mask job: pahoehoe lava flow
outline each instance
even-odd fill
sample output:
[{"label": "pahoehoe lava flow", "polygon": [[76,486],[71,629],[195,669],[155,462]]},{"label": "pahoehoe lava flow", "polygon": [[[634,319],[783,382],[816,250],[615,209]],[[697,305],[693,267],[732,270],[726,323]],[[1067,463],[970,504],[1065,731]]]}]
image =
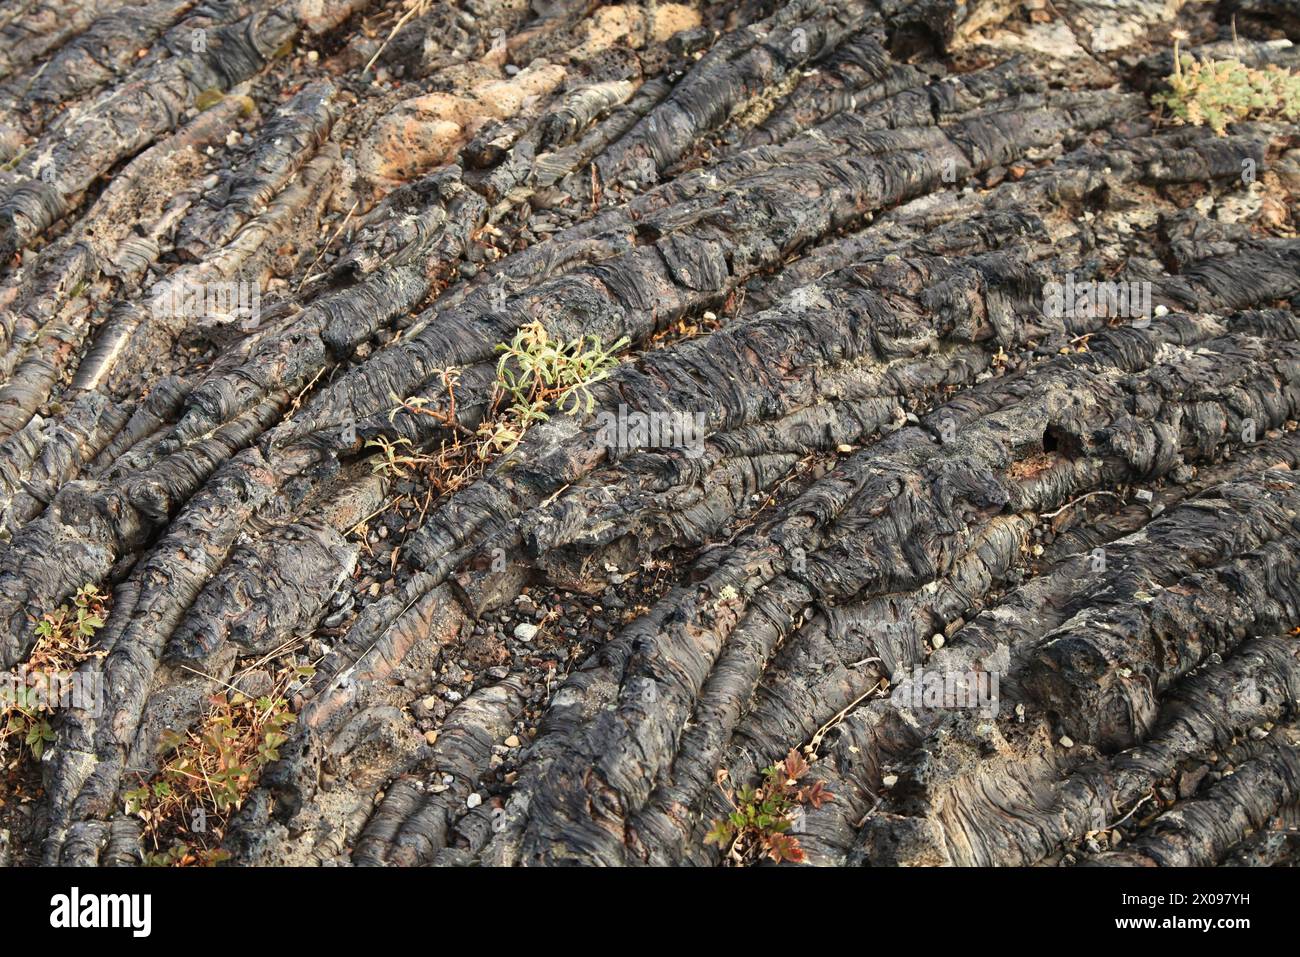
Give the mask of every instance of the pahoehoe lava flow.
[{"label": "pahoehoe lava flow", "polygon": [[[0,664],[7,686],[45,695],[0,698],[0,865],[1270,865],[1300,860],[1300,79],[1300,0],[628,0],[0,0]],[[1230,115],[1174,104],[1200,65],[1231,62],[1240,77],[1279,83],[1278,105]]]}]

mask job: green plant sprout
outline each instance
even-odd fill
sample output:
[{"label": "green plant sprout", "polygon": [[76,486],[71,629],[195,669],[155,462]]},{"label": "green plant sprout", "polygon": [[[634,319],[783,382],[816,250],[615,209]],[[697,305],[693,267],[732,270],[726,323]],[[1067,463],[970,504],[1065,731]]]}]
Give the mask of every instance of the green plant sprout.
[{"label": "green plant sprout", "polygon": [[1273,119],[1300,120],[1300,75],[1274,65],[1259,69],[1250,68],[1235,59],[1197,60],[1189,54],[1180,54],[1175,40],[1173,74],[1168,78],[1169,90],[1155,93],[1152,97],[1153,104],[1166,108],[1179,123],[1198,126],[1207,125],[1218,135],[1225,135],[1227,123],[1248,119]]}]

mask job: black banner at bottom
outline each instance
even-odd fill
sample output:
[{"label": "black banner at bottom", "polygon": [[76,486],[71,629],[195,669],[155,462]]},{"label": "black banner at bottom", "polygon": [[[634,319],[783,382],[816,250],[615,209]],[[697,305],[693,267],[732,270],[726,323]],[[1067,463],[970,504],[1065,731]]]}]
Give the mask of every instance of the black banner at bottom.
[{"label": "black banner at bottom", "polygon": [[[11,931],[26,935],[113,939],[123,945],[189,943],[248,933],[256,925],[280,928],[295,947],[315,943],[339,945],[342,933],[378,932],[384,940],[447,944],[459,936],[467,946],[502,946],[507,927],[559,929],[565,922],[581,922],[580,936],[596,945],[643,923],[649,935],[668,918],[690,920],[692,942],[712,929],[731,943],[760,927],[827,928],[848,920],[854,934],[871,927],[886,935],[908,927],[907,933],[968,942],[975,927],[1004,934],[1010,921],[1021,934],[1038,929],[1112,933],[1119,937],[1199,934],[1228,942],[1234,935],[1263,929],[1277,933],[1288,927],[1294,894],[1294,875],[1284,870],[1033,869],[963,870],[834,870],[760,868],[745,873],[696,870],[563,871],[318,869],[312,870],[216,868],[172,870],[12,870],[0,872],[0,889]],[[843,905],[858,900],[860,910]],[[261,930],[248,940],[265,939]]]}]

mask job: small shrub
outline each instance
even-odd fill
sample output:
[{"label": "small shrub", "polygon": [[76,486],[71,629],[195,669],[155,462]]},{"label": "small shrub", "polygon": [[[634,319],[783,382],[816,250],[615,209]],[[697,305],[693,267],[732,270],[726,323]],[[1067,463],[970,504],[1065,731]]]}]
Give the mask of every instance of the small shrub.
[{"label": "small shrub", "polygon": [[512,452],[532,424],[550,418],[546,410],[553,405],[563,413],[592,412],[595,401],[589,387],[605,378],[619,364],[614,354],[630,342],[625,336],[606,349],[597,336],[580,337],[567,343],[555,342],[539,321],[519,327],[512,342],[497,345],[497,351],[503,353],[497,365],[497,380],[490,406],[492,413],[477,431],[481,458]]},{"label": "small shrub", "polygon": [[440,493],[452,492],[480,475],[490,459],[513,451],[531,425],[549,418],[547,411],[552,405],[567,414],[592,411],[595,403],[589,387],[607,377],[618,363],[615,353],[629,342],[626,336],[607,349],[595,335],[562,343],[554,341],[540,322],[534,322],[521,327],[510,342],[495,347],[502,354],[497,367],[497,376],[485,419],[472,431],[460,423],[456,414],[457,370],[444,370],[441,375],[448,396],[447,409],[431,408],[429,399],[415,396],[404,400],[392,396],[397,405],[390,411],[390,423],[400,411],[433,417],[452,434],[441,443],[437,453],[417,452],[406,437],[390,440],[381,436],[367,441],[366,446],[380,450],[371,468],[386,475],[403,476],[415,468],[424,470],[432,486]]},{"label": "small shrub", "polygon": [[777,862],[803,863],[804,855],[797,838],[788,832],[794,827],[804,803],[816,809],[834,798],[820,781],[801,787],[798,782],[809,772],[809,764],[792,748],[784,760],[765,769],[760,787],[742,787],[729,797],[734,809],[726,818],[715,821],[705,840],[727,851],[732,860],[744,864],[764,855]]},{"label": "small shrub", "polygon": [[379,454],[371,463],[372,471],[391,477],[405,477],[410,469],[425,465],[432,461],[429,457],[400,451],[404,448],[409,449],[413,446],[408,438],[402,437],[392,440],[381,435],[366,441],[365,448],[378,448]]},{"label": "small shrub", "polygon": [[545,409],[553,403],[560,411],[573,414],[579,411],[592,412],[595,401],[588,388],[606,377],[619,364],[614,354],[629,343],[625,336],[606,349],[597,336],[591,336],[575,339],[566,344],[554,341],[539,321],[520,327],[511,343],[497,345],[497,351],[504,353],[498,363],[495,407],[504,399],[509,401],[507,410],[524,428],[533,421],[547,419]]},{"label": "small shrub", "polygon": [[232,816],[256,782],[263,768],[279,758],[279,747],[288,740],[287,729],[295,720],[283,692],[290,676],[310,677],[311,668],[300,668],[283,673],[273,694],[253,699],[237,691],[213,695],[199,724],[183,733],[168,730],[158,742],[164,754],[158,773],[124,795],[126,813],[138,816],[144,823],[143,840],[153,848],[146,852],[146,864],[156,866],[212,865],[229,856],[218,847]]},{"label": "small shrub", "polygon": [[[70,675],[83,661],[103,653],[93,650],[93,639],[106,620],[110,598],[92,585],[86,585],[78,590],[71,604],[64,604],[54,611],[43,614],[35,623],[36,641],[24,666],[27,675],[55,676]],[[13,689],[12,699],[7,695],[0,698],[0,755],[4,754],[11,742],[20,741],[34,758],[39,760],[47,746],[55,737],[50,721],[51,703],[24,680],[11,681],[6,686]]]},{"label": "small shrub", "polygon": [[1168,79],[1169,91],[1153,94],[1152,102],[1168,110],[1178,122],[1191,125],[1208,125],[1217,135],[1225,135],[1227,123],[1249,119],[1273,119],[1300,120],[1300,75],[1274,65],[1259,69],[1251,68],[1234,59],[1198,61],[1190,55],[1180,55],[1175,43],[1173,73]]}]

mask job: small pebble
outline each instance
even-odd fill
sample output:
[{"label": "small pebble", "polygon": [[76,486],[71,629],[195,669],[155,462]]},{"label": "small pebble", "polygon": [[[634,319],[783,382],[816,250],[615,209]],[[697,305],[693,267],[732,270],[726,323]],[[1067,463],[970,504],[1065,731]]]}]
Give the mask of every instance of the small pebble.
[{"label": "small pebble", "polygon": [[520,740],[517,736],[512,734],[505,739],[504,743],[507,748],[517,748],[520,744]]},{"label": "small pebble", "polygon": [[931,645],[936,650],[941,649],[945,643],[944,635],[936,633],[931,637]]},{"label": "small pebble", "polygon": [[537,634],[539,629],[537,625],[525,622],[518,624],[515,628],[513,633],[515,638],[524,642],[531,642]]},{"label": "small pebble", "polygon": [[1067,736],[1062,736],[1059,740],[1060,745],[1068,750],[1074,746],[1072,739]]},{"label": "small pebble", "polygon": [[471,793],[465,803],[470,810],[476,808],[482,804],[482,797],[477,793]]},{"label": "small pebble", "polygon": [[1195,796],[1197,790],[1208,774],[1208,768],[1202,765],[1198,768],[1183,772],[1178,778],[1178,796],[1184,800]]},{"label": "small pebble", "polygon": [[334,612],[325,618],[322,622],[323,628],[335,628],[342,624],[348,616],[350,609],[345,608]]},{"label": "small pebble", "polygon": [[424,736],[426,743],[431,746],[437,743],[438,735],[438,731],[434,730],[427,731]]}]

